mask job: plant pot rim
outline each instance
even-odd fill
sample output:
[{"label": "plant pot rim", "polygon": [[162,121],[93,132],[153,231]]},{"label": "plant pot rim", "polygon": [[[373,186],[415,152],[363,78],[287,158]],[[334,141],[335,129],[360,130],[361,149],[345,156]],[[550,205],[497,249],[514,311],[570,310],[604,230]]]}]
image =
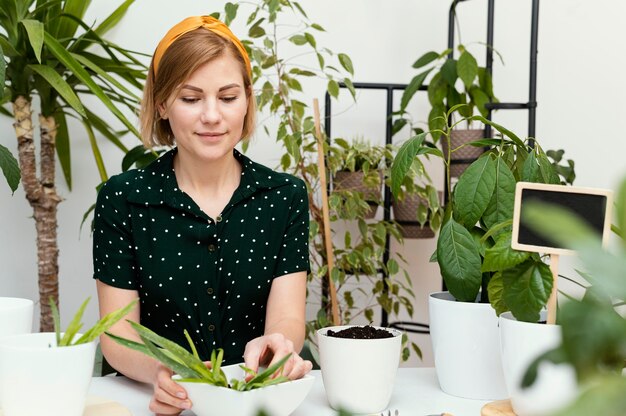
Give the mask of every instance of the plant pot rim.
[{"label": "plant pot rim", "polygon": [[[34,352],[49,351],[60,349],[66,350],[67,349],[75,349],[82,348],[87,349],[92,348],[97,341],[95,340],[90,342],[60,347],[59,346],[50,344],[50,342],[54,342],[56,345],[56,334],[53,332],[41,332],[39,333],[31,333],[10,335],[0,338],[0,348],[14,350],[30,351]],[[25,345],[19,341],[25,338],[48,340],[49,344],[47,346],[43,345]],[[83,334],[78,333],[72,338],[78,340]],[[60,336],[64,336],[62,332]]]},{"label": "plant pot rim", "polygon": [[331,337],[327,335],[327,331],[330,330],[337,331],[353,327],[360,327],[367,326],[364,324],[360,325],[356,324],[350,324],[348,325],[331,326],[318,329],[316,332],[318,336],[322,336],[339,340],[354,341],[364,341],[368,342],[390,340],[402,335],[402,332],[394,328],[375,326],[371,325],[373,328],[385,330],[391,333],[393,336],[389,338],[373,338],[369,339],[349,338]]},{"label": "plant pot rim", "polygon": [[[511,311],[507,311],[499,315],[499,318],[505,320],[514,322],[518,325],[535,326],[539,326],[562,327],[558,324],[552,324],[548,325],[547,323],[543,322],[534,322],[520,321],[513,315]],[[547,310],[543,308],[540,312],[540,319],[544,319],[547,314]]]},{"label": "plant pot rim", "polygon": [[[22,308],[25,306],[29,306],[34,305],[34,301],[30,299],[26,298],[15,297],[7,296],[0,296],[0,311],[6,312],[11,311],[15,309]],[[3,303],[7,301],[10,303]]]},{"label": "plant pot rim", "polygon": [[[473,302],[458,301],[449,291],[440,291],[436,292],[429,293],[429,298],[436,302],[451,302],[455,304],[462,305],[478,305],[475,307],[487,307],[493,309],[490,303],[483,303],[475,301]],[[480,291],[476,298],[479,299],[480,297]]]}]

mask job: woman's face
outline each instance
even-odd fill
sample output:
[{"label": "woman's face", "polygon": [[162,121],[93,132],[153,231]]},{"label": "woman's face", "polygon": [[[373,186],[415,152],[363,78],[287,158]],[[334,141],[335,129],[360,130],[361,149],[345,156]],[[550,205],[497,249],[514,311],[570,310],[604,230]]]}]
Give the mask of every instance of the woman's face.
[{"label": "woman's face", "polygon": [[232,154],[232,150],[240,140],[247,109],[248,101],[239,62],[227,53],[199,67],[167,101],[164,105],[159,106],[160,115],[169,121],[179,151],[189,156],[207,161],[215,161]]}]

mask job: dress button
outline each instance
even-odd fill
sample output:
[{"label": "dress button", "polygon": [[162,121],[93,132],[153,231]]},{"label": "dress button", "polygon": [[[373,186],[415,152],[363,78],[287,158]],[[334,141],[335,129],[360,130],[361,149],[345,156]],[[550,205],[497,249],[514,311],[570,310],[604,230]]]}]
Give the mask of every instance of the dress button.
[{"label": "dress button", "polygon": [[222,220],[222,216],[220,215],[218,215],[215,219],[216,222],[221,222]]},{"label": "dress button", "polygon": [[208,330],[212,332],[213,331],[215,330],[215,326],[212,324],[208,326]]},{"label": "dress button", "polygon": [[214,292],[213,288],[207,288],[206,292],[207,292],[208,295],[212,295]]},{"label": "dress button", "polygon": [[209,244],[208,247],[208,251],[210,252],[214,252],[216,250],[216,246],[213,244]]}]

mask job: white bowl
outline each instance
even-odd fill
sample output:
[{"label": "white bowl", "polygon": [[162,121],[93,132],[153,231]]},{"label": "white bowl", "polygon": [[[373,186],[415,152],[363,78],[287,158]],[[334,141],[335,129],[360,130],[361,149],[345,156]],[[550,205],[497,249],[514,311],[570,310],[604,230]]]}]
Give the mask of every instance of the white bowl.
[{"label": "white bowl", "polygon": [[[218,387],[203,383],[179,382],[180,376],[176,375],[172,378],[185,388],[193,405],[192,410],[198,416],[256,416],[260,410],[264,410],[267,414],[274,416],[287,416],[299,406],[308,394],[314,383],[315,377],[306,374],[303,378],[253,390],[242,392],[222,387]],[[222,367],[229,382],[232,378],[244,379],[244,372],[237,364]]]},{"label": "white bowl", "polygon": [[31,333],[33,322],[33,301],[28,299],[9,297],[0,297],[0,337],[13,335]]}]

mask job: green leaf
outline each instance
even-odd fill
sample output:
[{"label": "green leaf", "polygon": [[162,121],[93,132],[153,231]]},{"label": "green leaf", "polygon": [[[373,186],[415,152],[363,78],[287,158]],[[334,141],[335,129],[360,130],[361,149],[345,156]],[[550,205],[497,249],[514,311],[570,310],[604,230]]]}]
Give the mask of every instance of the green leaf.
[{"label": "green leaf", "polygon": [[463,82],[467,90],[469,90],[478,75],[478,66],[475,58],[467,51],[463,51],[459,57],[456,69],[459,77]]},{"label": "green leaf", "polygon": [[76,341],[71,345],[77,345],[94,341],[96,339],[124,317],[135,307],[138,302],[137,298],[122,308],[111,312],[102,318],[91,328],[87,331]]},{"label": "green leaf", "polygon": [[6,66],[7,66],[4,53],[2,48],[0,45],[0,99],[1,101],[4,97],[4,93],[6,77]]},{"label": "green leaf", "polygon": [[82,116],[87,117],[82,103],[69,84],[51,67],[44,65],[28,65],[28,67],[45,79],[46,82],[59,93],[62,98],[77,112]]},{"label": "green leaf", "polygon": [[442,227],[437,242],[437,259],[445,282],[450,292],[457,300],[467,302],[474,302],[479,292],[482,280],[481,261],[479,250],[470,232],[451,217]]},{"label": "green leaf", "polygon": [[473,85],[470,89],[469,93],[471,97],[473,102],[478,110],[482,115],[486,117],[488,115],[488,111],[485,106],[487,104],[490,102],[489,97],[479,88]]},{"label": "green leaf", "polygon": [[454,88],[457,79],[456,62],[454,59],[447,59],[441,68],[441,72],[442,78],[451,88]]},{"label": "green leaf", "polygon": [[431,51],[426,53],[416,60],[412,66],[414,68],[420,68],[427,65],[436,60],[439,58],[439,54],[433,51]]},{"label": "green leaf", "polygon": [[43,46],[44,26],[43,22],[27,19],[20,21],[25,28],[28,35],[29,42],[35,54],[37,61],[41,63],[41,54]]},{"label": "green leaf", "polygon": [[509,130],[502,126],[490,120],[488,120],[484,117],[479,115],[475,115],[469,118],[470,121],[480,121],[481,123],[490,125],[504,136],[510,139],[520,148],[526,148],[525,144],[519,137]]},{"label": "green leaf", "polygon": [[70,191],[72,190],[71,152],[69,133],[65,114],[61,109],[54,114],[55,122],[56,120],[57,131],[55,139],[56,149],[56,153],[67,185]]},{"label": "green leaf", "polygon": [[483,215],[483,221],[488,228],[512,218],[513,214],[514,200],[516,182],[513,174],[506,164],[502,159],[497,158],[496,163],[496,181],[492,197],[487,206]]},{"label": "green leaf", "polygon": [[82,326],[82,318],[87,305],[90,300],[89,296],[82,304],[67,327],[63,336],[60,341],[59,346],[70,346],[74,337],[78,332]]},{"label": "green leaf", "polygon": [[347,71],[352,75],[354,75],[354,71],[352,62],[349,56],[343,53],[339,53],[338,55],[338,59],[343,68]]},{"label": "green leaf", "polygon": [[186,366],[190,369],[199,374],[206,377],[211,378],[212,376],[202,361],[201,361],[182,347],[171,341],[161,336],[160,336],[144,326],[135,322],[129,321],[130,325],[135,329],[142,339],[145,339],[169,351],[173,354]]},{"label": "green leaf", "polygon": [[400,131],[407,125],[408,121],[407,119],[403,118],[398,118],[393,122],[392,129],[392,137]]},{"label": "green leaf", "polygon": [[339,94],[339,86],[337,82],[337,81],[331,79],[328,82],[327,90],[331,96],[337,98]]},{"label": "green leaf", "polygon": [[299,46],[303,45],[307,43],[307,39],[303,35],[297,34],[298,35],[294,35],[289,38],[289,41]]},{"label": "green leaf", "polygon": [[94,31],[98,36],[102,36],[119,23],[126,13],[128,9],[134,2],[134,0],[125,0],[121,5],[116,8],[113,12],[94,29]]},{"label": "green leaf", "polygon": [[230,2],[225,3],[225,15],[226,15],[224,23],[228,26],[236,17],[237,12],[239,5],[239,3],[234,4]]},{"label": "green leaf", "polygon": [[482,272],[495,271],[500,271],[517,265],[527,260],[530,256],[529,252],[515,250],[511,248],[511,232],[503,233],[496,239],[495,245],[485,250],[485,257],[483,261],[482,268]]},{"label": "green leaf", "polygon": [[132,98],[140,102],[140,97],[130,90],[107,72],[83,55],[74,53],[71,53],[73,57],[82,64],[96,73],[105,80],[114,86],[119,90],[127,94]]},{"label": "green leaf", "polygon": [[0,144],[0,166],[10,188],[13,194],[18,187],[21,177],[19,165],[17,161],[12,154],[7,148]]},{"label": "green leaf", "polygon": [[135,127],[113,103],[109,97],[105,93],[94,81],[87,71],[81,65],[61,44],[48,33],[44,31],[44,42],[52,54],[72,72],[79,80],[85,84],[90,91],[96,95],[105,106],[136,136],[140,137],[139,133]]},{"label": "green leaf", "polygon": [[427,76],[432,70],[431,68],[415,76],[410,82],[407,87],[404,91],[401,100],[400,111],[404,111],[408,105],[410,101],[414,95],[422,86],[424,81]]},{"label": "green leaf", "polygon": [[540,182],[540,174],[539,163],[533,150],[528,156],[525,161],[522,168],[522,181],[531,182]]},{"label": "green leaf", "polygon": [[503,290],[503,282],[501,273],[495,273],[491,278],[488,285],[488,290],[489,300],[496,313],[498,316],[503,313],[509,310],[504,301],[502,296]]},{"label": "green leaf", "polygon": [[416,156],[423,145],[427,133],[425,132],[411,138],[404,143],[399,150],[392,163],[391,172],[392,192],[394,196],[398,197],[400,192],[403,181],[410,169]]},{"label": "green leaf", "polygon": [[531,258],[526,261],[512,268],[502,271],[502,275],[504,287],[503,299],[515,317],[519,320],[527,322],[538,322],[541,309],[545,307],[553,287],[553,277],[551,272],[549,266],[540,261]]},{"label": "green leaf", "polygon": [[[85,12],[91,3],[91,0],[65,0],[63,4],[63,14],[74,16],[79,20],[83,19]],[[78,27],[78,22],[75,20],[60,16],[59,21],[59,26],[57,34],[57,39],[71,39],[75,34],[76,30]]]},{"label": "green leaf", "polygon": [[473,227],[483,215],[492,197],[496,183],[496,165],[489,154],[478,159],[469,166],[463,173],[459,179],[454,189],[454,205],[453,210],[455,220],[467,227]]}]

